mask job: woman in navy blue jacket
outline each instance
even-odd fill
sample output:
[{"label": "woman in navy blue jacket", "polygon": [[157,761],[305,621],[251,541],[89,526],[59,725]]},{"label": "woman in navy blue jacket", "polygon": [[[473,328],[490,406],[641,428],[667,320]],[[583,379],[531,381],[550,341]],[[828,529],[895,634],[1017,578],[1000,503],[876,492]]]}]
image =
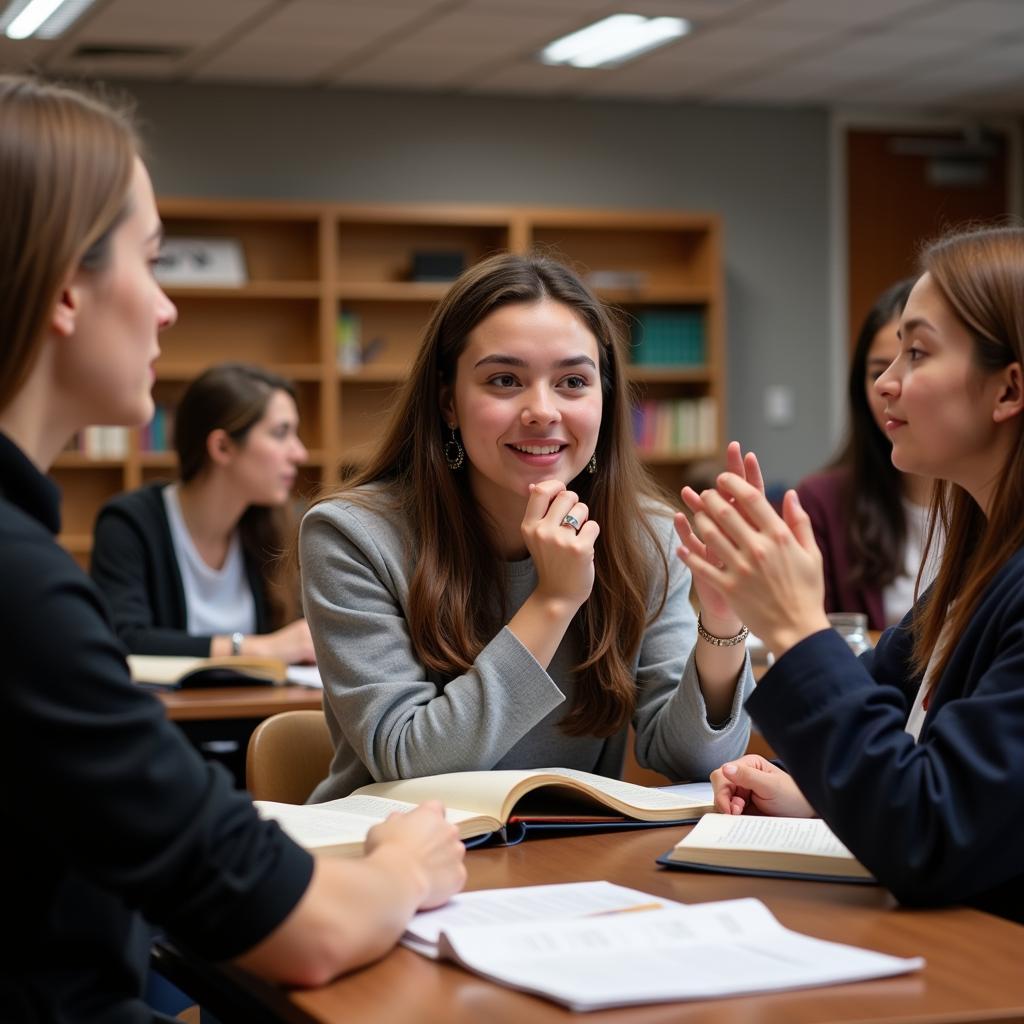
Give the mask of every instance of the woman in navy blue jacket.
[{"label": "woman in navy blue jacket", "polygon": [[940,479],[932,514],[945,524],[947,539],[937,579],[900,625],[886,632],[874,652],[858,661],[829,625],[823,610],[822,565],[808,517],[789,491],[780,518],[754,489],[729,473],[719,477],[717,490],[683,494],[695,515],[695,533],[680,522],[681,556],[698,579],[716,585],[777,658],[746,706],[790,774],[753,755],[723,765],[712,776],[719,811],[796,815],[819,814],[857,857],[906,905],[964,903],[1024,921],[1024,791],[1019,778],[1024,759],[1024,386],[1024,229],[998,228],[948,236],[924,251],[921,275],[900,318],[900,354],[878,380],[897,469]]}]

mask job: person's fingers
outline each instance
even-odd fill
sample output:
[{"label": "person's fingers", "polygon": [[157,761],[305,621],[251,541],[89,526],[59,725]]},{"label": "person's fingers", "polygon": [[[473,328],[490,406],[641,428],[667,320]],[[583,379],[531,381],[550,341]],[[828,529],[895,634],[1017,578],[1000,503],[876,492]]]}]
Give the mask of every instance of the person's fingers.
[{"label": "person's fingers", "polygon": [[682,545],[702,557],[707,557],[706,546],[694,531],[690,522],[683,513],[677,513],[674,521],[676,532]]},{"label": "person's fingers", "polygon": [[768,772],[757,766],[740,760],[732,763],[735,771],[726,773],[734,787],[739,790],[747,790],[756,797],[769,798],[774,795],[774,784],[779,781],[773,778],[773,773]]},{"label": "person's fingers", "polygon": [[[546,512],[542,518],[549,524],[560,526],[565,516],[571,513],[572,508],[578,503],[578,495],[574,492],[564,489],[553,497]],[[572,524],[566,524],[567,527]]]},{"label": "person's fingers", "polygon": [[711,490],[701,493],[705,509],[694,516],[694,529],[708,547],[714,549],[716,556],[727,564],[731,564],[730,550],[737,552],[747,551],[758,542],[758,530],[753,527],[741,510],[729,499],[716,491]]},{"label": "person's fingers", "polygon": [[684,486],[680,493],[683,503],[694,513],[702,510],[703,506],[700,496],[694,489],[688,486]]},{"label": "person's fingers", "polygon": [[747,482],[759,490],[762,494],[766,491],[762,472],[755,452],[748,452],[744,457],[744,465],[745,475]]},{"label": "person's fingers", "polygon": [[816,551],[817,545],[810,518],[800,503],[796,490],[788,490],[785,495],[783,501],[783,517],[801,547],[808,551]]},{"label": "person's fingers", "polygon": [[578,533],[581,528],[589,519],[589,507],[584,503],[577,500],[559,520],[558,525],[573,529]]},{"label": "person's fingers", "polygon": [[724,571],[711,564],[708,560],[682,544],[677,550],[677,554],[690,571],[695,580],[699,580],[722,591],[727,591],[730,579]]},{"label": "person's fingers", "polygon": [[[756,530],[766,533],[780,525],[781,519],[767,500],[761,490],[734,474],[724,473],[717,478],[718,491],[725,495],[725,499],[732,499],[735,508],[740,510],[745,520]],[[707,492],[703,496],[707,507],[708,501]]]},{"label": "person's fingers", "polygon": [[529,485],[529,496],[524,517],[524,523],[540,521],[546,515],[552,502],[557,495],[565,491],[565,485],[559,480],[546,480],[539,483]]},{"label": "person's fingers", "polygon": [[740,444],[736,441],[732,441],[727,445],[726,452],[726,472],[732,473],[744,477],[744,461]]}]

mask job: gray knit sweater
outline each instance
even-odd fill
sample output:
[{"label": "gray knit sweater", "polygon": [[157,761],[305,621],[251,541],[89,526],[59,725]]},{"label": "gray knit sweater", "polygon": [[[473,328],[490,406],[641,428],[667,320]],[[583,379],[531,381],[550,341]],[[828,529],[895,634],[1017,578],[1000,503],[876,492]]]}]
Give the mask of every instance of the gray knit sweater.
[{"label": "gray knit sweater", "polygon": [[[408,539],[396,514],[375,512],[342,498],[319,503],[304,516],[300,536],[304,604],[325,689],[324,706],[335,752],[329,775],[314,791],[311,801],[332,800],[368,782],[469,770],[563,766],[615,777],[621,774],[627,733],[625,729],[607,738],[567,735],[558,727],[577,685],[570,667],[580,661],[580,639],[570,629],[546,671],[507,627],[500,630],[465,674],[446,680],[423,666],[413,651],[406,614],[411,568]],[[748,658],[727,721],[709,724],[693,658],[696,620],[688,600],[690,573],[672,553],[667,601],[658,619],[648,628],[635,661],[637,704],[634,720],[637,762],[676,779],[703,778],[723,762],[744,753],[750,725],[741,705],[753,684]],[[496,585],[506,586],[510,616],[536,588],[537,574],[531,558],[495,565]],[[667,552],[677,544],[668,510],[656,520]],[[652,590],[652,607],[660,595]]]}]

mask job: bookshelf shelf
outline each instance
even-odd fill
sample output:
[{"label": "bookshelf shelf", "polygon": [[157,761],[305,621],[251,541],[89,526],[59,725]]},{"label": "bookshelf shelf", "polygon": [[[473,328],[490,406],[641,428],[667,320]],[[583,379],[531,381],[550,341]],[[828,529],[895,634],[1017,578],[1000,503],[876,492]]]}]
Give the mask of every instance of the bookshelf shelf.
[{"label": "bookshelf shelf", "polygon": [[256,298],[307,299],[319,299],[321,286],[319,281],[268,281],[251,281],[244,285],[232,287],[167,286],[164,290],[172,300],[201,298],[209,298],[247,300]]},{"label": "bookshelf shelf", "polygon": [[[173,286],[166,289],[179,308],[178,323],[162,336],[154,398],[172,411],[187,383],[211,364],[230,360],[262,364],[296,383],[303,439],[311,454],[300,475],[300,497],[337,483],[340,474],[364,462],[385,421],[391,399],[413,364],[427,320],[451,283],[412,279],[425,254],[458,253],[465,267],[503,248],[523,252],[536,248],[572,264],[604,300],[620,309],[623,327],[636,337],[645,316],[685,310],[701,317],[704,357],[701,365],[629,365],[628,373],[644,401],[667,404],[711,399],[701,422],[714,436],[689,447],[640,451],[644,461],[666,486],[678,490],[689,462],[719,455],[724,413],[724,294],[719,221],[715,215],[674,211],[599,210],[458,204],[371,205],[169,198],[158,201],[168,237],[235,239],[242,247],[248,282],[236,287]],[[173,452],[141,450],[141,432],[132,430],[124,458],[92,458],[81,452],[62,452],[54,471],[66,494],[64,544],[84,563],[91,549],[91,527],[100,505],[116,492],[175,473]],[[342,321],[357,347],[339,353]],[[340,358],[355,353],[370,360],[358,368]]]},{"label": "bookshelf shelf", "polygon": [[121,458],[95,457],[82,452],[67,451],[60,454],[54,462],[54,469],[77,469],[84,470],[107,469],[122,469],[125,460]]}]

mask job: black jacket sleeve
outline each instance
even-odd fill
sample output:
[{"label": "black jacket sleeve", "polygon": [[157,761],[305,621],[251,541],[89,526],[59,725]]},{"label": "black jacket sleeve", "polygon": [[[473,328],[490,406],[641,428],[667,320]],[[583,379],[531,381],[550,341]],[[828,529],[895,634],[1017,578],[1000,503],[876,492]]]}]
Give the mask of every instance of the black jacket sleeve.
[{"label": "black jacket sleeve", "polygon": [[312,859],[271,824],[260,820],[246,794],[233,790],[224,771],[203,761],[167,719],[158,701],[134,685],[95,588],[52,542],[22,545],[5,553],[4,566],[19,583],[1,589],[0,632],[4,639],[6,670],[0,697],[6,764],[30,766],[8,790],[12,840],[92,881],[98,889],[115,894],[210,958],[237,955],[263,938],[288,914],[310,882]]}]

